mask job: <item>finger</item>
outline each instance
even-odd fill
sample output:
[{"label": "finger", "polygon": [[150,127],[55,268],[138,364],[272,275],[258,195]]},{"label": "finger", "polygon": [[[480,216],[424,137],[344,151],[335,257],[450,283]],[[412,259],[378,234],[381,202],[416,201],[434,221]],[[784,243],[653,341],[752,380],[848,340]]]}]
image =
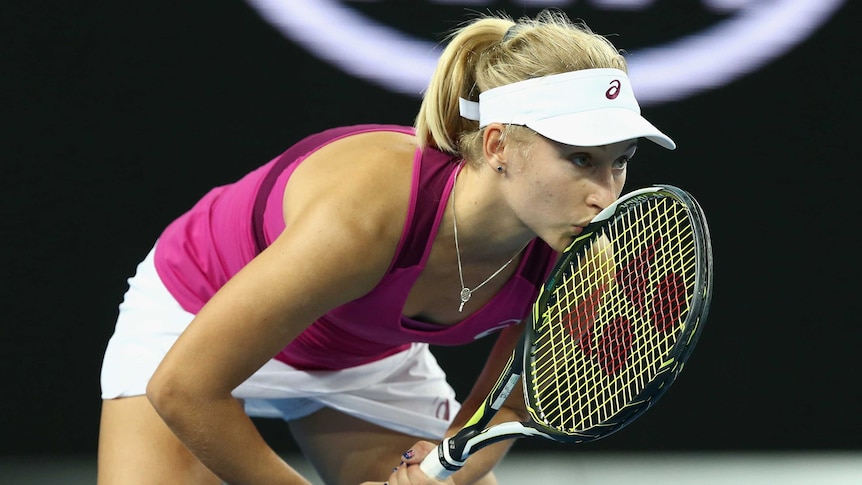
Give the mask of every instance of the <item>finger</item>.
[{"label": "finger", "polygon": [[419,465],[416,464],[403,467],[406,475],[405,483],[409,483],[412,485],[428,485],[444,483],[449,483],[447,482],[440,482],[425,474]]},{"label": "finger", "polygon": [[384,485],[398,485],[411,484],[410,480],[407,475],[406,471],[407,465],[403,463],[402,464],[394,468],[391,475],[388,477],[387,481],[382,484]]},{"label": "finger", "polygon": [[419,441],[413,445],[410,449],[405,452],[402,456],[404,463],[413,464],[420,463],[425,457],[429,453],[435,450],[437,445],[427,441]]}]

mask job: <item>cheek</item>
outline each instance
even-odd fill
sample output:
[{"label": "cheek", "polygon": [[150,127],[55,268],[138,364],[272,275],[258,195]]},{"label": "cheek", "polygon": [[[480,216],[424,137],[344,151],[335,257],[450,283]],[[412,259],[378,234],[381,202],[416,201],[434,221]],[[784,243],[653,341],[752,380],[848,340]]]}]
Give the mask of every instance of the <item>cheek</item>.
[{"label": "cheek", "polygon": [[545,183],[537,184],[534,188],[531,199],[524,201],[531,206],[533,214],[540,220],[549,221],[559,217],[560,214],[569,210],[577,205],[577,195],[583,190],[570,184],[554,183]]},{"label": "cheek", "polygon": [[625,183],[627,179],[627,170],[624,170],[620,178],[622,184],[626,184]]},{"label": "cheek", "polygon": [[617,183],[616,192],[617,190],[617,198],[621,195],[627,179],[627,171],[623,171],[622,174],[615,178],[615,180]]},{"label": "cheek", "polygon": [[517,192],[517,211],[528,225],[536,224],[541,225],[557,225],[561,216],[566,219],[570,218],[568,212],[579,205],[577,195],[583,193],[585,181],[573,179],[571,174],[557,168],[552,164],[547,163],[537,166],[526,167],[519,173],[522,177],[519,182]]},{"label": "cheek", "polygon": [[546,224],[552,212],[557,210],[559,203],[558,196],[553,187],[536,179],[534,179],[520,186],[516,192],[511,194],[516,196],[511,201],[514,209],[525,224],[532,226],[536,224],[541,225]]},{"label": "cheek", "polygon": [[556,184],[543,180],[534,183],[532,189],[532,195],[535,204],[546,206],[557,204],[565,198],[565,192]]}]

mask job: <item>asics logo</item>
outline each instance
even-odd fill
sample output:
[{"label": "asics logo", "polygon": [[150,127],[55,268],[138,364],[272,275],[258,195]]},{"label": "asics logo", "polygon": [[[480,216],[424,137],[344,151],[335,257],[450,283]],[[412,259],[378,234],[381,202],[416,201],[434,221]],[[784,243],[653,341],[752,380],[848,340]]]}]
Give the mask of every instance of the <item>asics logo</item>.
[{"label": "asics logo", "polygon": [[617,98],[620,93],[621,86],[621,82],[619,80],[615,80],[610,83],[611,87],[606,91],[605,95],[608,99],[612,100]]}]

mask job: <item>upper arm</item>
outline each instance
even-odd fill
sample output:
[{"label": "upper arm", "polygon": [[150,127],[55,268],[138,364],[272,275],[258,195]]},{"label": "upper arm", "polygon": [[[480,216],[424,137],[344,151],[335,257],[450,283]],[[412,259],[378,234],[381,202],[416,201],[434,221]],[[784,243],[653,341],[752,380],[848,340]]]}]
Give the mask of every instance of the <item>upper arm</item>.
[{"label": "upper arm", "polygon": [[[223,395],[230,392],[328,310],[365,294],[377,284],[388,268],[398,243],[406,209],[409,184],[405,193],[398,177],[409,179],[411,164],[396,158],[407,156],[407,149],[393,153],[387,149],[371,146],[358,156],[348,145],[348,150],[331,149],[308,158],[292,176],[285,194],[285,229],[274,242],[226,283],[204,306],[165,358],[154,378],[198,393]],[[379,180],[392,180],[396,181],[389,189]],[[394,173],[380,174],[383,169],[391,169]]]}]

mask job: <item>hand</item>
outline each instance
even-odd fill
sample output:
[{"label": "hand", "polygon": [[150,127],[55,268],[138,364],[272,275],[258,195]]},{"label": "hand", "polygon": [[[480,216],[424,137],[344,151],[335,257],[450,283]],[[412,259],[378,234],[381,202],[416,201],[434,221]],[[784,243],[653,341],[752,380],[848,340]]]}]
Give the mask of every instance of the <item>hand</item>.
[{"label": "hand", "polygon": [[428,453],[435,452],[436,445],[427,441],[419,441],[403,454],[401,464],[395,469],[386,482],[365,482],[360,485],[429,485],[452,484],[453,482],[448,479],[442,482],[433,479],[429,477],[420,469],[419,465]]}]

